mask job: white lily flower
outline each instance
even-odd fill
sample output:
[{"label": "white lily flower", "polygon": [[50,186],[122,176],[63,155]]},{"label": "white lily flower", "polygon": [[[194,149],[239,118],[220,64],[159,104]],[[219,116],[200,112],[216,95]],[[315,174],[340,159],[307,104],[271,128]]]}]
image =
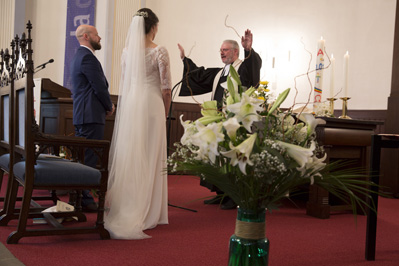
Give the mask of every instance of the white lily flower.
[{"label": "white lily flower", "polygon": [[314,176],[318,176],[317,175],[321,176],[319,172],[327,165],[324,162],[327,157],[327,154],[326,154],[322,157],[324,158],[318,158],[315,156],[312,157],[310,161],[308,161],[304,167],[304,169],[300,169],[303,175],[305,171],[308,171],[308,175],[310,175],[311,185],[314,184]]},{"label": "white lily flower", "polygon": [[224,122],[223,121],[223,126],[226,130],[229,137],[234,140],[236,137],[236,132],[241,126],[238,121],[236,117],[231,117],[233,118],[230,118]]},{"label": "white lily flower", "polygon": [[231,105],[227,106],[227,110],[234,113],[236,118],[237,118],[238,122],[242,122],[243,126],[247,129],[248,132],[251,132],[251,127],[253,123],[253,122],[260,121],[261,117],[257,114],[258,111],[262,111],[264,109],[260,106],[263,102],[264,101],[254,98],[250,97],[246,94],[244,93],[243,92],[241,101]]},{"label": "white lily flower", "polygon": [[308,135],[307,128],[306,128],[302,126],[299,131],[295,134],[295,138],[297,142],[301,143],[307,139]]},{"label": "white lily flower", "polygon": [[184,133],[180,140],[183,145],[187,145],[188,146],[193,143],[191,139],[193,137],[191,136],[198,132],[196,127],[194,123],[191,122],[193,121],[188,120],[184,121],[182,120],[183,116],[182,114],[180,117],[180,120],[181,124],[184,128]]},{"label": "white lily flower", "polygon": [[281,124],[282,122],[283,126],[283,127],[285,131],[289,129],[294,125],[295,121],[295,120],[291,115],[283,114],[285,113],[280,113],[279,115],[278,113],[278,118]]},{"label": "white lily flower", "polygon": [[313,140],[310,148],[305,148],[297,145],[284,142],[280,141],[277,141],[281,146],[285,148],[289,156],[295,160],[299,165],[299,169],[303,168],[307,162],[308,163],[311,159],[312,161],[313,152],[315,149],[315,144]]},{"label": "white lily flower", "polygon": [[241,172],[245,175],[246,175],[246,164],[253,165],[253,162],[250,161],[250,155],[253,149],[254,144],[257,137],[257,133],[250,135],[250,137],[248,138],[236,147],[235,147],[230,141],[229,146],[231,150],[224,152],[220,152],[227,157],[232,159],[230,163],[233,167],[234,166],[238,164]]},{"label": "white lily flower", "polygon": [[196,151],[198,159],[209,159],[214,164],[217,155],[219,155],[218,148],[218,143],[224,140],[224,135],[222,132],[222,123],[213,123],[206,126],[200,123],[196,124],[198,132],[191,137],[192,141],[192,144],[199,147],[199,151]]},{"label": "white lily flower", "polygon": [[320,124],[326,124],[326,121],[322,119],[318,118],[316,119],[313,114],[307,113],[302,113],[298,118],[303,121],[307,124],[307,135],[309,136],[314,133],[316,126]]}]

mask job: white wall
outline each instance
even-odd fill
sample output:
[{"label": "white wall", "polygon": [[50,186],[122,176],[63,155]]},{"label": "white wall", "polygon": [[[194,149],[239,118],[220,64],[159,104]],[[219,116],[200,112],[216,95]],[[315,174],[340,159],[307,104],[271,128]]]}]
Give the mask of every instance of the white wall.
[{"label": "white wall", "polygon": [[49,78],[53,81],[59,84],[63,84],[64,55],[65,45],[66,17],[67,1],[39,0],[30,0],[26,2],[26,21],[30,20],[32,24],[32,35],[33,59],[36,66],[46,62],[53,57],[54,63],[47,65],[46,68],[36,73],[34,78]]},{"label": "white wall", "polygon": [[[198,64],[209,67],[222,66],[218,51],[223,39],[234,39],[239,40],[234,31],[224,26],[225,18],[228,14],[228,24],[232,26],[242,35],[247,28],[251,29],[254,35],[254,48],[263,58],[262,79],[277,82],[277,91],[281,91],[289,87],[295,88],[294,77],[307,72],[310,59],[300,40],[313,55],[310,66],[313,70],[315,66],[317,42],[322,35],[326,42],[326,50],[329,55],[333,54],[336,59],[336,72],[335,76],[336,92],[343,86],[343,57],[347,50],[350,55],[349,94],[352,98],[349,103],[349,109],[387,109],[387,98],[390,92],[396,0],[390,0],[246,0],[203,0],[199,1],[167,0],[147,0],[147,7],[152,8],[160,18],[159,33],[155,41],[167,47],[172,61],[172,78],[175,83],[181,79],[182,65],[176,43],[181,43],[185,48],[187,53],[194,46],[190,57]],[[313,90],[304,77],[298,79],[297,87],[299,92],[296,102],[307,102],[308,94]],[[323,99],[329,96],[330,72],[328,68],[324,73]],[[292,90],[287,106],[293,102],[294,91]],[[274,76],[271,62],[275,56],[275,74]],[[342,102],[337,100],[336,109],[341,109]],[[314,84],[314,73],[310,73],[311,80]],[[201,103],[203,98],[196,97]],[[287,60],[290,52],[290,61]]]},{"label": "white wall", "polygon": [[[317,41],[322,35],[326,42],[326,49],[329,54],[333,53],[336,60],[336,87],[342,87],[343,56],[348,50],[350,54],[350,69],[349,94],[352,98],[349,103],[349,109],[386,109],[391,82],[394,27],[396,0],[249,0],[245,1],[237,0],[148,0],[144,3],[160,17],[159,34],[154,41],[167,47],[171,58],[172,78],[175,84],[182,78],[182,65],[176,43],[182,43],[188,54],[192,46],[191,58],[199,65],[210,67],[222,66],[218,50],[223,39],[239,39],[234,32],[224,26],[225,17],[229,15],[227,22],[242,35],[247,28],[251,29],[254,35],[254,49],[259,52],[263,60],[262,79],[276,82],[277,90],[281,91],[288,87],[294,88],[294,76],[307,72],[309,57],[301,42],[301,38],[307,49],[313,53],[313,59],[310,65],[314,69]],[[28,0],[27,5],[26,18],[33,22],[34,52],[35,63],[39,64],[53,57],[55,62],[36,74],[36,77],[47,77],[58,83],[63,84],[64,50],[65,46],[66,0]],[[97,0],[96,26],[103,41],[103,49],[97,54],[108,75],[110,41],[109,37],[113,30],[109,23],[113,16],[111,8],[114,0]],[[305,78],[299,78],[297,86],[299,93],[296,102],[305,102],[312,89]],[[329,69],[324,72],[324,98],[329,95]],[[272,60],[275,56],[275,76],[272,70]],[[336,105],[336,109],[341,109],[340,100]],[[314,72],[310,78],[314,84]],[[291,93],[290,104],[295,93]],[[290,62],[287,61],[290,50]],[[201,103],[203,98],[197,98]]]},{"label": "white wall", "polygon": [[[30,0],[26,2],[26,21],[30,20],[33,25],[32,33],[33,39],[33,58],[36,66],[42,63],[47,62],[50,58],[54,58],[54,63],[47,65],[46,68],[36,73],[34,78],[49,78],[53,81],[59,84],[63,85],[66,27],[67,5],[67,0]],[[111,56],[113,28],[112,25],[114,0],[97,0],[96,7],[95,24],[101,38],[102,48],[100,51],[96,51],[96,55],[102,63],[104,71],[109,81],[110,80],[111,70]]]}]

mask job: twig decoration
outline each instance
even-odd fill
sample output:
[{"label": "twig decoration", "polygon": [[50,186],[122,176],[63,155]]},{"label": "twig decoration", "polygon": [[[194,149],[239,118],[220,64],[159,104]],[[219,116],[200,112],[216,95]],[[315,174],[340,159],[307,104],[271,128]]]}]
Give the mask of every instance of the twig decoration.
[{"label": "twig decoration", "polygon": [[[231,28],[237,35],[240,40],[242,39],[242,38],[234,27],[227,25],[227,21],[228,15],[226,15],[225,21],[225,25],[227,28]],[[248,59],[251,55],[252,49],[248,52],[250,53],[248,55],[244,60]]]},{"label": "twig decoration", "polygon": [[192,47],[191,47],[189,52],[187,56],[185,57],[190,57],[191,53],[193,49],[196,45],[196,41]]},{"label": "twig decoration", "polygon": [[237,35],[240,40],[241,38],[241,36],[240,36],[235,28],[231,26],[227,25],[227,21],[228,15],[226,15],[225,21],[225,25],[227,28],[231,28]]}]

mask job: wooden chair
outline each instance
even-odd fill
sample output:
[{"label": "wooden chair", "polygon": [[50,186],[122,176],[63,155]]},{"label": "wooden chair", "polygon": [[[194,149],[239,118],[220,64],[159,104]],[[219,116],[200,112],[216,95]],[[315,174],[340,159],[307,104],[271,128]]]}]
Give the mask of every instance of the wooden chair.
[{"label": "wooden chair", "polygon": [[[399,148],[399,135],[391,134],[380,134],[378,135],[372,135],[371,154],[370,166],[370,170],[372,181],[379,186],[380,167],[381,153],[381,149],[386,148]],[[366,231],[366,241],[365,256],[366,260],[371,261],[375,260],[376,241],[377,225],[378,196],[378,194],[374,193],[370,195],[375,205],[375,212],[370,210],[368,211]],[[378,192],[378,187],[373,187],[371,188],[374,192]]]},{"label": "wooden chair", "polygon": [[[14,119],[13,123],[15,136],[13,176],[8,197],[9,201],[6,210],[6,214],[0,218],[0,224],[5,225],[12,219],[19,218],[17,230],[11,233],[6,242],[10,244],[16,244],[21,238],[26,237],[56,235],[85,234],[94,233],[99,234],[102,239],[110,239],[109,233],[104,227],[103,218],[104,214],[105,194],[107,189],[108,173],[108,158],[110,145],[109,141],[95,140],[88,140],[83,138],[48,135],[41,133],[34,119],[33,94],[33,70],[31,30],[32,26],[30,21],[27,25],[28,32],[26,41],[27,48],[19,58],[16,66],[14,88]],[[33,191],[38,189],[49,190],[74,190],[79,191],[87,189],[93,189],[98,191],[98,207],[96,224],[79,227],[75,226],[65,227],[56,220],[61,217],[77,217],[79,222],[85,222],[87,217],[80,211],[81,196],[79,192],[74,212],[61,212],[43,213],[30,206]],[[39,155],[48,150],[59,150],[60,146],[67,147],[71,156],[71,161],[59,160],[38,160]],[[100,158],[99,170],[84,165],[84,152],[86,148],[92,148]],[[27,229],[28,218],[36,218],[38,217],[45,218],[53,227],[37,229]],[[15,207],[19,185],[23,186],[23,195],[22,204],[19,215],[15,215]],[[25,67],[17,68],[23,64]],[[25,58],[25,63],[21,62]]]},{"label": "wooden chair", "polygon": [[[12,54],[10,54],[8,49],[2,50],[0,52],[0,107],[1,111],[0,124],[0,191],[2,185],[4,174],[9,172],[9,179],[11,181],[12,171],[12,166],[10,169],[10,165],[13,165],[13,157],[11,153],[14,142],[14,133],[12,124],[13,118],[13,111],[12,113],[13,105],[13,74],[15,71],[15,58],[14,51],[15,43],[13,39],[11,43],[11,50]],[[1,197],[0,201],[4,201],[3,207],[0,211],[0,216],[5,213],[5,207],[8,203],[7,197]],[[9,180],[7,191],[11,187],[11,183]]]},{"label": "wooden chair", "polygon": [[[14,118],[14,86],[16,67],[17,62],[16,58],[19,57],[19,49],[24,50],[26,49],[26,44],[25,35],[24,33],[19,41],[18,35],[17,37],[11,41],[11,55],[8,48],[0,51],[0,110],[2,110],[0,120],[0,192],[1,190],[4,174],[8,173],[7,192],[11,189],[13,167],[10,167],[14,161],[13,145],[15,136],[13,124]],[[37,201],[44,200],[52,200],[55,204],[58,199],[55,191],[52,191],[50,196],[36,196],[32,198]],[[6,207],[8,204],[8,197],[0,197],[0,202],[4,202],[3,207],[0,211],[0,218],[6,211]],[[32,200],[31,204],[36,207],[40,206],[36,202]],[[18,196],[17,200],[21,200],[22,198]],[[42,155],[40,159],[46,159]],[[4,194],[9,195],[9,192]]]}]

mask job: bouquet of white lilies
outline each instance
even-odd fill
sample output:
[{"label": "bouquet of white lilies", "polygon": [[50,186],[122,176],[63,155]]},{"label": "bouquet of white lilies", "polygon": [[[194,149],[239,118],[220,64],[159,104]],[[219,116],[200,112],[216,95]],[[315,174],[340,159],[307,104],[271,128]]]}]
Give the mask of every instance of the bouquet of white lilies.
[{"label": "bouquet of white lilies", "polygon": [[283,111],[279,108],[289,94],[290,88],[281,93],[273,103],[269,103],[269,98],[266,93],[267,82],[262,82],[260,88],[251,87],[246,90],[241,84],[239,76],[233,67],[231,67],[222,109],[218,110],[216,101],[209,101],[202,104],[202,117],[194,121],[185,121],[180,117],[184,130],[181,142],[175,144],[176,150],[168,159],[169,172],[182,172],[199,177],[221,189],[242,208],[253,210],[268,208],[270,210],[277,207],[277,203],[289,193],[295,193],[302,186],[306,184],[318,184],[345,201],[350,200],[355,207],[357,202],[362,207],[368,205],[363,199],[368,196],[370,183],[362,169],[340,170],[339,163],[325,164],[326,155],[317,143],[315,129],[318,124],[324,124],[324,120],[315,118],[312,114],[305,113],[294,115],[289,110]]}]

